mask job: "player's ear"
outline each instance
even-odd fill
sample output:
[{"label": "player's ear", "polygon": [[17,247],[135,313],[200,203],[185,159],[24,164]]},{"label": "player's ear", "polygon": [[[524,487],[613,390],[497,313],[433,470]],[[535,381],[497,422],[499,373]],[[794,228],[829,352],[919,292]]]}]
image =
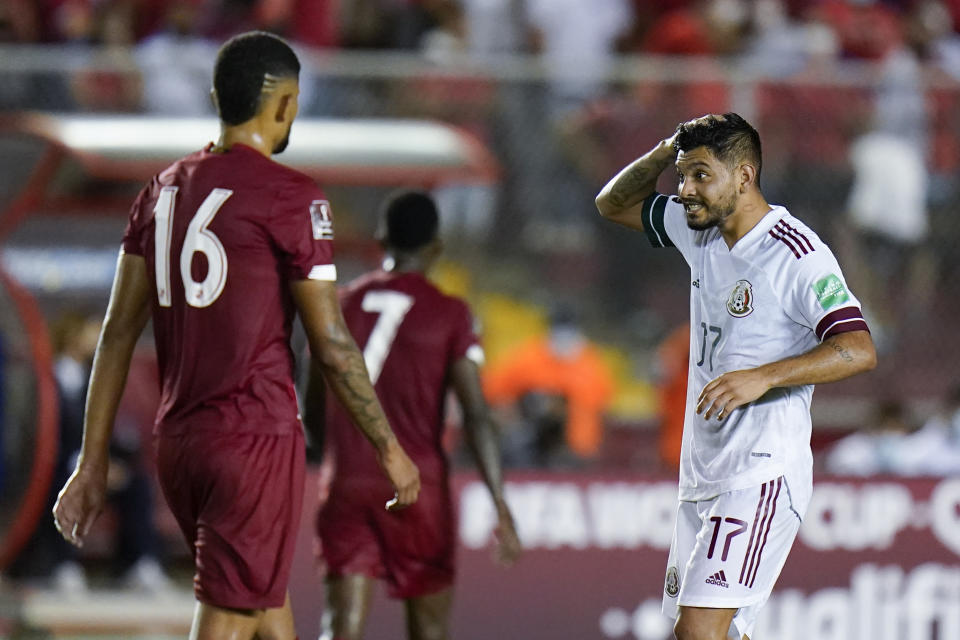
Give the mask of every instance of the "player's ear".
[{"label": "player's ear", "polygon": [[209,97],[212,105],[217,113],[219,113],[219,107],[217,94],[215,88],[211,88],[209,93]]},{"label": "player's ear", "polygon": [[288,114],[288,110],[291,106],[293,97],[292,94],[286,93],[281,96],[277,102],[277,107],[275,113],[275,120],[278,124],[286,121],[290,118]]},{"label": "player's ear", "polygon": [[755,166],[749,163],[743,163],[738,167],[739,187],[741,193],[747,191],[751,186],[756,187],[757,185],[757,171]]}]

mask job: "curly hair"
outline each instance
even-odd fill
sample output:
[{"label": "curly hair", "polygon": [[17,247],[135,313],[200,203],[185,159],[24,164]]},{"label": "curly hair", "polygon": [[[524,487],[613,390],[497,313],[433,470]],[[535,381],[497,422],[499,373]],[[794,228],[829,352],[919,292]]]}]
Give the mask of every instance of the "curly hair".
[{"label": "curly hair", "polygon": [[698,147],[706,147],[720,160],[729,165],[743,161],[747,161],[755,165],[759,177],[762,163],[761,144],[759,134],[749,123],[736,113],[728,112],[719,117],[702,118],[681,123],[677,126],[674,147],[676,151],[689,151]]}]

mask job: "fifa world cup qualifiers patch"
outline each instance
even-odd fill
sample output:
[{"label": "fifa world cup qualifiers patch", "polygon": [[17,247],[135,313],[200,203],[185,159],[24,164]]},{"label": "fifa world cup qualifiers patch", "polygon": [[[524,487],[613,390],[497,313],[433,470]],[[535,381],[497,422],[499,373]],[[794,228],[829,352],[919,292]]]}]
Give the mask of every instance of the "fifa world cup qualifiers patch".
[{"label": "fifa world cup qualifiers patch", "polygon": [[313,200],[310,205],[310,213],[313,236],[314,240],[332,240],[334,236],[330,205],[328,201],[324,200]]},{"label": "fifa world cup qualifiers patch", "polygon": [[813,284],[813,289],[821,306],[825,311],[849,300],[849,295],[843,283],[838,276],[831,274]]}]

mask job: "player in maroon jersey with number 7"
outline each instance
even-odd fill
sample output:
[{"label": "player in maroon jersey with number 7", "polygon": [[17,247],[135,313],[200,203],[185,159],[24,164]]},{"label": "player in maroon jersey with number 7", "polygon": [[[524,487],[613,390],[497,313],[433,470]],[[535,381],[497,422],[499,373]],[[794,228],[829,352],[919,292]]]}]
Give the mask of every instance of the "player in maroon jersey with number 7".
[{"label": "player in maroon jersey with number 7", "polygon": [[308,177],[269,159],[286,147],[297,110],[299,62],[287,43],[267,33],[253,32],[232,38],[220,49],[214,72],[214,94],[222,126],[218,142],[184,158],[156,176],[142,191],[132,207],[90,380],[81,455],[54,508],[55,522],[66,539],[80,546],[102,507],[107,476],[108,442],[135,343],[152,315],[162,389],[155,427],[160,485],[194,555],[197,605],[190,637],[197,640],[232,639],[292,640],[296,637],[286,591],[302,500],[305,453],[292,376],[293,356],[289,344],[293,316],[299,310],[315,360],[359,429],[374,446],[370,453],[385,474],[381,504],[395,494],[398,507],[415,503],[420,484],[418,471],[391,431],[371,385],[363,359],[343,321],[336,291],[329,203]]},{"label": "player in maroon jersey with number 7", "polygon": [[384,512],[373,497],[387,489],[370,449],[362,447],[339,402],[324,403],[325,391],[312,383],[308,391],[305,423],[311,432],[319,432],[325,405],[325,433],[333,474],[317,518],[322,557],[327,567],[327,604],[323,618],[323,640],[358,640],[362,635],[374,578],[385,579],[390,596],[405,600],[410,640],[442,640],[446,639],[454,574],[455,526],[448,482],[448,464],[442,444],[446,395],[452,387],[462,409],[464,430],[482,476],[491,493],[498,518],[499,559],[511,564],[521,551],[513,520],[503,496],[499,448],[495,428],[481,389],[478,367],[484,357],[466,303],[442,293],[423,275],[440,253],[437,212],[433,200],[424,193],[404,192],[391,197],[385,204],[381,237],[388,256],[383,268],[350,283],[341,296],[345,320],[362,351],[380,401],[403,447],[417,463],[423,483],[418,503],[399,513]]}]

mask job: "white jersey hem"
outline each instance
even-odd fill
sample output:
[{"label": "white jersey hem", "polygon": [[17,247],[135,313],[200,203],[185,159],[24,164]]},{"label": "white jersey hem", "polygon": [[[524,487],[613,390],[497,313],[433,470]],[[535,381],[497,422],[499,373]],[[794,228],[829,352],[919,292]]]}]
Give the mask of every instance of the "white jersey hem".
[{"label": "white jersey hem", "polygon": [[696,487],[679,485],[679,500],[690,502],[710,500],[721,494],[761,485],[786,474],[785,467],[778,465],[760,467],[749,472],[719,481],[706,482]]}]

